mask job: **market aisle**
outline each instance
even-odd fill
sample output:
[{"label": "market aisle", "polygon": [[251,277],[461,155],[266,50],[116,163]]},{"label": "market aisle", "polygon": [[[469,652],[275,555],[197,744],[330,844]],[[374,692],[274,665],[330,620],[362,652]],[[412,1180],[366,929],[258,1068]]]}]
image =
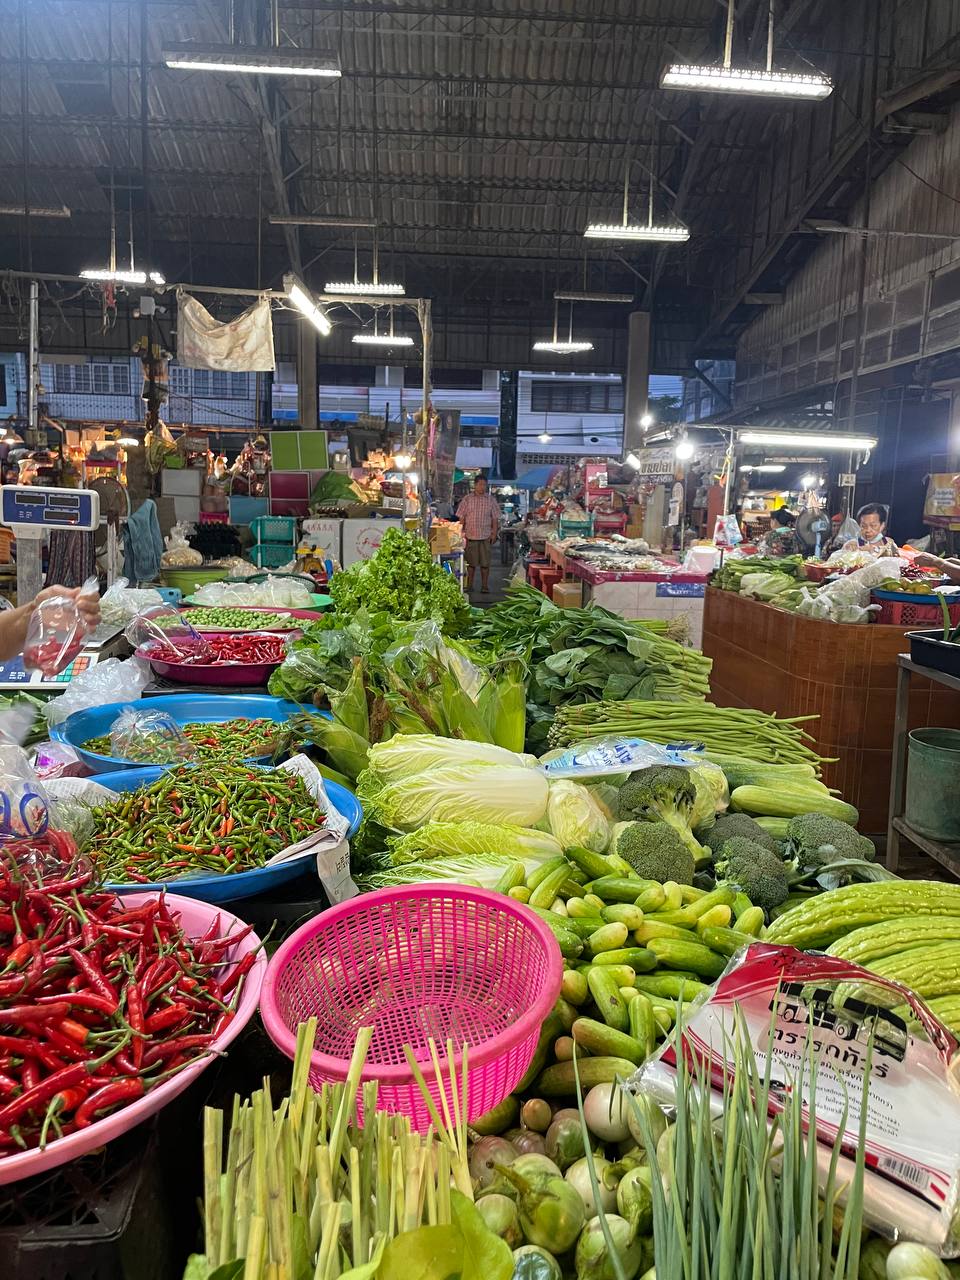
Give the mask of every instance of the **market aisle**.
[{"label": "market aisle", "polygon": [[472,606],[485,608],[504,599],[512,570],[512,566],[504,565],[495,562],[491,565],[489,581],[490,591],[486,595],[479,590],[479,574],[475,589],[469,598]]}]

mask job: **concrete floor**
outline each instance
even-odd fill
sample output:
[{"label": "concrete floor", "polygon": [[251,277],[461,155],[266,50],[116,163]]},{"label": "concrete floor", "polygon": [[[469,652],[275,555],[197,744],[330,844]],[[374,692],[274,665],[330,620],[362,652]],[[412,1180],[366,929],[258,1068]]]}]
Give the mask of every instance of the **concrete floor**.
[{"label": "concrete floor", "polygon": [[500,564],[498,556],[495,550],[494,562],[491,566],[489,580],[490,591],[487,595],[480,591],[480,576],[477,570],[475,588],[469,598],[472,606],[479,607],[487,607],[505,598],[506,590],[512,569],[510,565],[505,566]]}]

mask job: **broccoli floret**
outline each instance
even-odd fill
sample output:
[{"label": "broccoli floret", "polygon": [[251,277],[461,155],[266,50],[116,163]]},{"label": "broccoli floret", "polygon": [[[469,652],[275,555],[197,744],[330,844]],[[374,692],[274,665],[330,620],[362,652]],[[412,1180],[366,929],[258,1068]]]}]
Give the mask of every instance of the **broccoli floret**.
[{"label": "broccoli floret", "polygon": [[875,858],[876,851],[872,841],[848,824],[819,813],[809,813],[792,818],[789,823],[787,845],[790,854],[801,868],[818,868],[841,860],[858,860],[872,862]]},{"label": "broccoli floret", "polygon": [[696,790],[689,771],[683,767],[654,766],[631,773],[620,790],[618,800],[618,820],[637,820],[666,823],[671,826],[696,859],[705,852],[695,839],[689,822],[696,798]]},{"label": "broccoli floret", "polygon": [[640,821],[629,824],[618,836],[616,851],[634,870],[641,878],[656,880],[660,882],[673,881],[680,884],[692,884],[694,872],[694,857],[673,827],[664,822],[650,822]]},{"label": "broccoli floret", "polygon": [[748,897],[753,904],[769,911],[778,906],[789,896],[791,884],[790,877],[791,869],[778,855],[767,848],[743,836],[736,836],[724,842],[715,868],[717,875],[735,886]]},{"label": "broccoli floret", "polygon": [[744,837],[776,854],[780,853],[780,845],[774,836],[763,828],[751,817],[744,813],[732,812],[718,815],[714,826],[705,831],[702,843],[708,847],[714,855],[718,855],[725,841],[737,836]]}]

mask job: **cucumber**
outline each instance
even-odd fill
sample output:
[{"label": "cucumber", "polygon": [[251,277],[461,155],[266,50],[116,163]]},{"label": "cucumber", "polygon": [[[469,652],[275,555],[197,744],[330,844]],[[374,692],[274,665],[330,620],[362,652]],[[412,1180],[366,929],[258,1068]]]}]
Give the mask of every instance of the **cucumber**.
[{"label": "cucumber", "polygon": [[558,998],[554,1007],[554,1011],[559,1018],[563,1031],[569,1032],[571,1026],[578,1016],[578,1010],[561,996]]},{"label": "cucumber", "polygon": [[568,969],[564,973],[561,986],[561,995],[571,1005],[578,1006],[584,1003],[589,993],[585,974]]},{"label": "cucumber", "polygon": [[638,994],[634,986],[625,987],[621,986],[619,990],[622,997],[628,1006],[628,1013],[629,1011],[629,1002]]},{"label": "cucumber", "polygon": [[732,907],[738,893],[732,886],[722,885],[693,902],[689,903],[686,908],[694,917],[698,919],[717,906],[723,906]]},{"label": "cucumber", "polygon": [[671,911],[680,910],[682,903],[682,890],[680,885],[676,882],[669,881],[663,883],[662,887],[665,895],[664,905],[662,910],[667,911]]},{"label": "cucumber", "polygon": [[690,885],[681,885],[681,905],[687,905],[697,901],[707,895],[707,890]]},{"label": "cucumber", "polygon": [[643,920],[643,911],[634,905],[618,903],[605,907],[602,912],[602,918],[609,923],[621,922],[631,931],[639,927]]},{"label": "cucumber", "polygon": [[511,1094],[495,1107],[471,1123],[470,1128],[481,1136],[498,1135],[516,1124],[520,1108],[519,1098]]},{"label": "cucumber", "polygon": [[680,941],[688,941],[691,937],[691,929],[663,923],[646,916],[643,923],[635,932],[633,938],[639,944],[645,946],[652,938],[659,937],[671,938]]},{"label": "cucumber", "polygon": [[623,858],[616,852],[610,852],[606,856],[614,875],[621,876],[628,878],[639,878],[630,863]]},{"label": "cucumber", "polygon": [[649,972],[656,967],[656,957],[644,947],[628,947],[604,952],[594,957],[592,964],[597,965],[628,965],[638,972]]},{"label": "cucumber", "polygon": [[512,889],[520,887],[524,884],[525,876],[524,863],[517,861],[508,865],[504,870],[493,891],[503,894],[509,893]]},{"label": "cucumber", "polygon": [[607,904],[616,902],[634,904],[640,896],[656,882],[647,881],[639,879],[631,879],[621,876],[607,876],[591,882],[585,887],[588,891],[603,899]]},{"label": "cucumber", "polygon": [[582,891],[582,880],[572,877],[568,875],[567,879],[562,883],[558,892],[565,899],[574,896],[580,896]]},{"label": "cucumber", "polygon": [[594,915],[600,916],[605,905],[603,899],[592,893],[584,893],[583,898],[584,902],[593,909]]},{"label": "cucumber", "polygon": [[738,951],[756,941],[751,935],[740,933],[734,929],[712,926],[706,926],[698,929],[698,934],[701,941],[713,951],[726,958],[730,958]]},{"label": "cucumber", "polygon": [[669,1033],[675,1022],[675,1015],[673,1011],[662,1006],[653,1005],[653,1010],[654,1018],[661,1034],[665,1035]]},{"label": "cucumber", "polygon": [[557,942],[562,955],[566,959],[575,959],[583,952],[583,943],[577,932],[566,926],[576,923],[545,909],[536,909],[536,914],[549,927]]},{"label": "cucumber", "polygon": [[555,1040],[562,1030],[560,1019],[556,1013],[551,1012],[542,1025],[537,1045],[529,1066],[516,1087],[517,1093],[527,1090],[545,1067]]},{"label": "cucumber", "polygon": [[636,979],[636,972],[629,964],[610,964],[604,967],[613,977],[619,988],[626,987],[633,987]]},{"label": "cucumber", "polygon": [[637,992],[636,996],[628,1005],[630,1033],[642,1048],[644,1059],[654,1051],[657,1034],[657,1024],[652,1003],[643,993]]},{"label": "cucumber", "polygon": [[612,875],[612,866],[606,857],[581,846],[571,846],[566,851],[566,857],[582,872],[586,873],[587,877],[592,880]]},{"label": "cucumber", "polygon": [[695,926],[697,918],[689,907],[680,909],[663,910],[645,915],[644,924],[649,920],[656,923],[667,924],[690,929]]},{"label": "cucumber", "polygon": [[661,910],[665,902],[665,895],[661,885],[655,884],[643,892],[636,900],[635,904],[636,908],[645,914]]},{"label": "cucumber", "polygon": [[562,865],[557,867],[541,880],[532,890],[528,905],[537,908],[549,908],[566,878],[568,870],[568,865],[564,859]]},{"label": "cucumber", "polygon": [[579,1018],[572,1027],[571,1034],[576,1044],[595,1056],[608,1056],[624,1058],[635,1064],[641,1063],[647,1055],[645,1044],[629,1034],[617,1031],[603,1023],[589,1018]]},{"label": "cucumber", "polygon": [[745,911],[752,908],[753,905],[747,895],[739,891],[733,904],[733,912],[735,917],[740,915]]},{"label": "cucumber", "polygon": [[719,977],[726,967],[726,961],[701,943],[691,940],[682,942],[668,938],[653,938],[647,946],[656,956],[660,964],[667,968],[676,968],[693,971],[712,981]]},{"label": "cucumber", "polygon": [[617,922],[604,925],[589,936],[586,942],[586,949],[589,955],[594,958],[602,952],[622,948],[627,939],[629,931],[625,924]]},{"label": "cucumber", "polygon": [[508,896],[515,900],[526,904],[529,900],[531,892],[529,888],[524,884],[508,890]]},{"label": "cucumber", "polygon": [[764,917],[763,908],[751,906],[736,916],[734,927],[737,932],[750,935],[755,938],[759,936],[764,923]]},{"label": "cucumber", "polygon": [[563,922],[567,929],[577,935],[581,940],[589,938],[591,934],[604,925],[603,919],[598,915],[594,917],[577,917],[569,916],[563,918]]},{"label": "cucumber", "polygon": [[624,1058],[607,1056],[578,1058],[577,1062],[561,1062],[544,1070],[536,1083],[536,1092],[543,1097],[571,1096],[575,1094],[577,1074],[583,1091],[602,1083],[612,1083],[618,1078],[628,1078],[634,1073],[635,1067],[634,1063]]},{"label": "cucumber", "polygon": [[619,991],[620,985],[609,971],[610,966],[599,966],[593,965],[587,975],[588,987],[602,1019],[610,1026],[619,1031],[626,1032],[628,1028],[628,1021],[626,1004]]},{"label": "cucumber", "polygon": [[588,904],[584,898],[579,896],[572,896],[567,901],[566,906],[568,916],[572,918],[594,918],[599,914],[599,910]]},{"label": "cucumber", "polygon": [[558,896],[554,899],[549,908],[553,913],[567,919],[567,911],[566,904],[563,898]]},{"label": "cucumber", "polygon": [[697,925],[698,930],[703,926],[716,926],[725,927],[729,925],[732,917],[732,911],[730,905],[717,904],[698,918]]},{"label": "cucumber", "polygon": [[639,976],[634,984],[637,991],[646,995],[673,1000],[679,999],[690,1000],[709,989],[708,985],[689,977],[684,977],[676,973],[664,973],[647,976]]},{"label": "cucumber", "polygon": [[527,886],[533,891],[549,876],[561,868],[570,869],[564,854],[560,854],[547,859],[527,877]]}]

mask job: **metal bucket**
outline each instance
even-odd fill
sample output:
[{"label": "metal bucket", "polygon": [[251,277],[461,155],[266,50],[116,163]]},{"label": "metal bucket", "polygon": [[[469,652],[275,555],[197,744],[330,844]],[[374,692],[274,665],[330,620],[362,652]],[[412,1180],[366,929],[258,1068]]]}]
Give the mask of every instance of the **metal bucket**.
[{"label": "metal bucket", "polygon": [[915,831],[931,839],[947,842],[960,842],[960,730],[945,728],[924,728],[909,732],[905,809],[905,820]]}]

